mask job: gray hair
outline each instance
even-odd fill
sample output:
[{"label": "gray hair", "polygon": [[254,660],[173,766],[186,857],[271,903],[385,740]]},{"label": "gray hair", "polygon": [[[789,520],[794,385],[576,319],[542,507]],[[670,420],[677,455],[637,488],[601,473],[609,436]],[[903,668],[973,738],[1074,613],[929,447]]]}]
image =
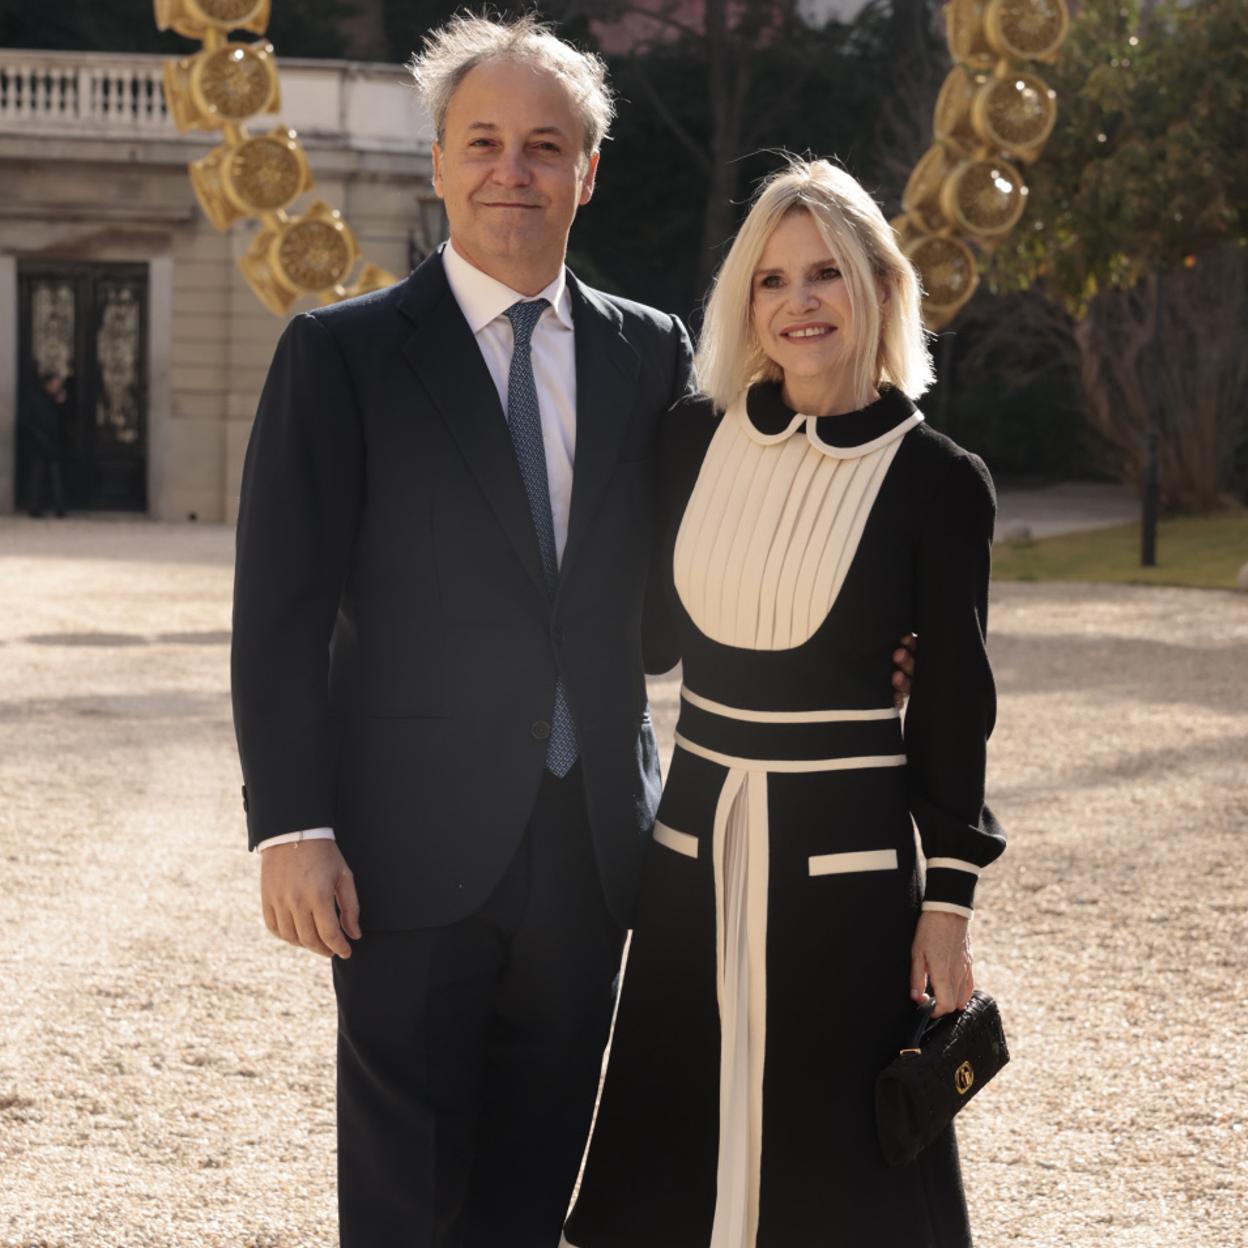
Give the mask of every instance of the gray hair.
[{"label": "gray hair", "polygon": [[616,113],[613,94],[607,80],[607,64],[596,54],[580,51],[554,34],[549,26],[530,14],[505,22],[470,14],[458,15],[425,36],[422,50],[411,57],[408,67],[431,115],[439,143],[444,144],[446,119],[452,96],[466,74],[482,63],[506,60],[522,63],[555,76],[567,91],[584,133],[584,150],[587,158],[600,149]]}]

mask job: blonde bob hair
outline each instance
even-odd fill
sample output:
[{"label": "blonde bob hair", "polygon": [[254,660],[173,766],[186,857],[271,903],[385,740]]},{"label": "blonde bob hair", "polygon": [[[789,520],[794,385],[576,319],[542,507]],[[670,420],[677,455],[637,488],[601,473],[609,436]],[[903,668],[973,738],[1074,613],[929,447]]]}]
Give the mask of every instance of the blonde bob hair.
[{"label": "blonde bob hair", "polygon": [[752,382],[782,380],[782,370],[763,352],[754,329],[752,309],[754,274],[767,243],[780,221],[797,210],[809,211],[846,283],[854,329],[854,353],[847,366],[853,370],[853,393],[864,406],[881,383],[894,386],[913,399],[928,390],[935,377],[921,316],[921,287],[915,268],[900,250],[897,237],[875,201],[850,174],[825,160],[788,158],[787,165],[765,180],[716,277],[708,300],[697,356],[698,384],[723,410]]}]

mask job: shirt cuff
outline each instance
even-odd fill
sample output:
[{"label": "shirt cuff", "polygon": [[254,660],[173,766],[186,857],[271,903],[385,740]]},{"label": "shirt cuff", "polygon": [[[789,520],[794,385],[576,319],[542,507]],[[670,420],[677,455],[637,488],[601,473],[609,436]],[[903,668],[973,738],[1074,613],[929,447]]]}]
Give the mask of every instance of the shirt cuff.
[{"label": "shirt cuff", "polygon": [[927,871],[922,909],[954,913],[969,918],[973,916],[974,894],[981,868],[975,864],[965,860],[947,857],[932,857],[927,859]]},{"label": "shirt cuff", "polygon": [[257,843],[256,850],[261,851],[274,846],[291,843],[298,843],[308,840],[335,840],[333,829],[329,827],[319,827],[310,829],[283,834],[263,840]]}]

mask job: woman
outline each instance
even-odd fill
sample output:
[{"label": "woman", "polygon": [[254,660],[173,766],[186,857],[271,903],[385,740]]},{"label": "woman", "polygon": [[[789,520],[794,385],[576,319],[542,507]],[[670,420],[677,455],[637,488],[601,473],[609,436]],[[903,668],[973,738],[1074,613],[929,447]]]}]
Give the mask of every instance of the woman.
[{"label": "woman", "polygon": [[[876,204],[849,175],[824,161],[794,162],[764,185],[723,266],[708,304],[698,366],[706,396],[687,401],[670,416],[664,466],[670,529],[665,569],[685,679],[675,753],[655,829],[600,1109],[566,1242],[579,1248],[960,1248],[971,1243],[952,1129],[905,1169],[887,1168],[875,1136],[872,1081],[904,1042],[916,1002],[930,985],[940,1014],[965,1006],[972,988],[967,928],[977,876],[1005,847],[1001,831],[983,803],[985,744],[995,717],[995,693],[984,644],[994,493],[983,463],[928,427],[911,401],[931,383],[916,276]],[[904,727],[891,698],[889,638],[915,630],[923,653]],[[927,863],[922,886],[911,816]]]}]

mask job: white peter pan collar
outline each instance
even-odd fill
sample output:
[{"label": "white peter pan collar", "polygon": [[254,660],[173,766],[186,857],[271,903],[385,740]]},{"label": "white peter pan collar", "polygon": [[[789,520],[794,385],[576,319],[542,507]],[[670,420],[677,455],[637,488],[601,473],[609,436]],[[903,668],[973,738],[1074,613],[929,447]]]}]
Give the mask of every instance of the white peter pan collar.
[{"label": "white peter pan collar", "polygon": [[759,383],[742,393],[729,409],[728,417],[737,421],[751,439],[758,444],[768,446],[784,442],[803,428],[810,445],[823,454],[836,459],[856,459],[876,451],[898,440],[924,420],[924,416],[904,394],[895,388],[885,388],[879,399],[865,408],[838,416],[816,417],[794,412],[783,403],[777,383]]}]

